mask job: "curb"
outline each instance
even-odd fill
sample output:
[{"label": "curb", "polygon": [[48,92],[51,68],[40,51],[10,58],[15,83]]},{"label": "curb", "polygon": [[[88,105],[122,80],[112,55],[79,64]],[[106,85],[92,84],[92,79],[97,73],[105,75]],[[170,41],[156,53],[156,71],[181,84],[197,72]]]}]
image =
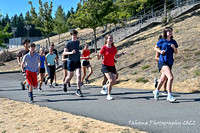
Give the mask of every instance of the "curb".
[{"label": "curb", "polygon": [[20,73],[22,71],[9,71],[7,72],[0,72],[0,74],[4,74],[11,73]]}]

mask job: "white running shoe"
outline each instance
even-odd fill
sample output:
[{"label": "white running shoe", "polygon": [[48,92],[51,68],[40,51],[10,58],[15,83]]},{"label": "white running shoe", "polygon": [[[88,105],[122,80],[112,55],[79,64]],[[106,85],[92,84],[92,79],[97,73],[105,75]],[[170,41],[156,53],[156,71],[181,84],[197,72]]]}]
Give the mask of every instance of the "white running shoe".
[{"label": "white running shoe", "polygon": [[156,93],[156,90],[153,91],[154,98],[155,100],[159,100],[159,93]]},{"label": "white running shoe", "polygon": [[107,85],[104,85],[103,88],[106,93],[107,94],[108,94],[108,90]]},{"label": "white running shoe", "polygon": [[167,99],[169,102],[175,102],[177,100],[172,96],[168,96]]},{"label": "white running shoe", "polygon": [[100,93],[105,95],[106,94],[107,94],[105,90],[102,89],[100,92]]},{"label": "white running shoe", "polygon": [[114,100],[113,96],[112,98],[111,96],[112,95],[107,95],[107,100]]}]

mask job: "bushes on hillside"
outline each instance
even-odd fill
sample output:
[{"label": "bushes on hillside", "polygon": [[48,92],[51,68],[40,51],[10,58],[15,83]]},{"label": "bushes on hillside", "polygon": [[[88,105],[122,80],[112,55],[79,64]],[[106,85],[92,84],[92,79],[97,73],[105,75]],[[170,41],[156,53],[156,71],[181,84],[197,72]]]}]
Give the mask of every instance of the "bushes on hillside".
[{"label": "bushes on hillside", "polygon": [[16,54],[11,52],[5,51],[1,54],[0,55],[0,62],[4,62],[14,60],[16,56]]}]

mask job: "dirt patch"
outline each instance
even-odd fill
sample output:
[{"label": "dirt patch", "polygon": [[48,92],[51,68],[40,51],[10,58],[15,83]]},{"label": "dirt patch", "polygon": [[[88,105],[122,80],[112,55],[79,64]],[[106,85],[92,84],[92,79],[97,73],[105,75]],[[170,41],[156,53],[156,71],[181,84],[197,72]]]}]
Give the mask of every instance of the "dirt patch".
[{"label": "dirt patch", "polygon": [[0,132],[9,133],[19,132],[20,133],[34,132],[41,133],[49,133],[47,132],[54,133],[64,133],[68,132],[77,133],[98,132],[96,133],[105,132],[127,133],[134,132],[132,133],[141,132],[139,130],[128,127],[115,125],[115,124],[108,123],[93,119],[80,116],[77,116],[67,113],[50,109],[46,107],[40,107],[37,105],[33,105],[26,103],[5,99],[0,98]]}]

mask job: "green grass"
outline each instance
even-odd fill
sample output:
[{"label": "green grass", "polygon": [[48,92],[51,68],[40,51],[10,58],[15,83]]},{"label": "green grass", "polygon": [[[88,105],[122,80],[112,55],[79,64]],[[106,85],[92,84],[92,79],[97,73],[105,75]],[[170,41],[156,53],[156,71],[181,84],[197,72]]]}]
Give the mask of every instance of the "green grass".
[{"label": "green grass", "polygon": [[136,79],[136,82],[141,82],[145,83],[150,82],[148,80],[143,77],[141,78]]},{"label": "green grass", "polygon": [[130,53],[130,55],[134,55],[134,53]]},{"label": "green grass", "polygon": [[84,131],[80,131],[77,133],[87,133]]},{"label": "green grass", "polygon": [[5,130],[0,133],[6,133],[6,130]]},{"label": "green grass", "polygon": [[160,72],[156,69],[157,70],[153,70],[152,73],[156,73]]},{"label": "green grass", "polygon": [[175,33],[179,33],[178,29],[177,31],[176,29]]},{"label": "green grass", "polygon": [[186,57],[188,58],[192,56],[193,55],[187,54]]},{"label": "green grass", "polygon": [[181,56],[177,56],[173,59],[177,60],[183,58]]},{"label": "green grass", "polygon": [[200,51],[198,52],[196,52],[195,55],[196,56],[200,55]]},{"label": "green grass", "polygon": [[129,74],[134,75],[138,74],[138,72],[137,71],[133,71],[133,72]]},{"label": "green grass", "polygon": [[185,66],[182,68],[187,69],[191,66]]},{"label": "green grass", "polygon": [[196,61],[200,61],[200,59],[196,59]]},{"label": "green grass", "polygon": [[184,51],[195,51],[197,49],[184,49]]},{"label": "green grass", "polygon": [[150,65],[145,65],[147,66],[143,66],[142,69],[142,70],[146,69],[150,67]]},{"label": "green grass", "polygon": [[195,74],[198,76],[200,76],[200,69],[196,69],[198,70],[195,70]]}]

